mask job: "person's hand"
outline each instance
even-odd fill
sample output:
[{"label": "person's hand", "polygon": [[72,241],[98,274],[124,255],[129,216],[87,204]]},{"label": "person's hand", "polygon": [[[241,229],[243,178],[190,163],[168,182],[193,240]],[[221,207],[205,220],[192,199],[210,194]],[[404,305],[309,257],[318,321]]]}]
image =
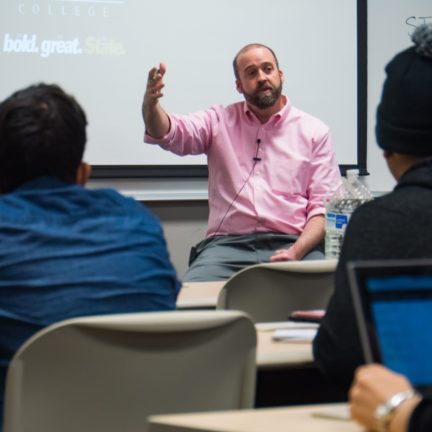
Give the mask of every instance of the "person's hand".
[{"label": "person's hand", "polygon": [[272,256],[270,257],[270,261],[272,262],[285,261],[293,261],[300,260],[302,257],[297,254],[295,249],[293,245],[289,248],[276,250]]},{"label": "person's hand", "polygon": [[159,68],[153,67],[148,74],[146,90],[144,96],[142,106],[142,114],[147,134],[155,138],[162,138],[170,129],[170,120],[168,114],[164,111],[159,102],[159,100],[163,95],[162,90],[164,86],[163,79],[166,72],[166,66],[162,63],[160,63]]},{"label": "person's hand", "polygon": [[[352,418],[368,428],[372,430],[375,426],[375,412],[378,406],[384,403],[393,395],[400,392],[412,391],[412,387],[406,378],[402,375],[395,373],[380,365],[376,364],[372,364],[360,367],[356,371],[353,384],[349,392],[350,409]],[[400,423],[407,424],[407,419],[401,419]],[[404,430],[404,426],[400,427],[391,430]],[[401,407],[408,403],[407,400]]]},{"label": "person's hand", "polygon": [[164,63],[160,63],[159,68],[154,67],[149,71],[147,81],[146,91],[144,97],[144,105],[146,106],[153,105],[157,104],[158,100],[163,96],[162,90],[165,85],[162,81],[166,71],[166,67]]}]

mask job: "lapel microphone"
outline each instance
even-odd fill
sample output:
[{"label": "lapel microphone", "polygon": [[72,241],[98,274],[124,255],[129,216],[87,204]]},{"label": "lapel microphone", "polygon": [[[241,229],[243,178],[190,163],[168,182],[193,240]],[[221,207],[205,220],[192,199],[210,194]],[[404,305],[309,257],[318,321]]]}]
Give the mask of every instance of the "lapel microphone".
[{"label": "lapel microphone", "polygon": [[261,161],[261,159],[262,158],[258,157],[259,144],[261,143],[261,140],[259,139],[256,140],[257,146],[256,154],[253,158],[254,162]]}]

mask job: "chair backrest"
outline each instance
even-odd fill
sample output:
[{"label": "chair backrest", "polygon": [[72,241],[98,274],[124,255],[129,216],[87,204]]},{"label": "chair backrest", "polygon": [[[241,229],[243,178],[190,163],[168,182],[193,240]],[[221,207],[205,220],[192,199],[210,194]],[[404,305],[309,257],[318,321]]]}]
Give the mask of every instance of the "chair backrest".
[{"label": "chair backrest", "polygon": [[296,261],[260,264],[250,266],[233,275],[222,288],[218,298],[217,309],[235,309],[245,311],[256,322],[285,321],[293,310],[312,309],[325,309],[334,288],[334,276],[337,260],[311,260],[309,261]]},{"label": "chair backrest", "polygon": [[246,314],[232,311],[176,311],[172,312],[116,315],[78,318],[61,322],[42,330],[27,341],[14,356],[9,367],[6,384],[4,432],[96,432],[143,432],[147,429],[146,420],[150,414],[253,408],[256,373],[255,359],[256,351],[256,334],[254,325]]}]

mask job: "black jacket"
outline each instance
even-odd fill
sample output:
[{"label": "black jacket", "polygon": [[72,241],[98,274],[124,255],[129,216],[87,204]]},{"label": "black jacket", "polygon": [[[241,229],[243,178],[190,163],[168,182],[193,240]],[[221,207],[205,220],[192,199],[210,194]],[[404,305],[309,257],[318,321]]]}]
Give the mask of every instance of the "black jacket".
[{"label": "black jacket", "polygon": [[409,421],[408,432],[430,432],[432,429],[432,400],[429,398],[424,398],[414,410]]},{"label": "black jacket", "polygon": [[363,205],[354,212],[348,225],[335,277],[335,291],[329,303],[326,314],[315,339],[313,348],[315,360],[320,369],[335,383],[348,390],[352,381],[355,368],[364,362],[346,271],[346,263],[356,260],[423,258],[432,258],[432,161],[414,166],[403,175],[393,192]]}]

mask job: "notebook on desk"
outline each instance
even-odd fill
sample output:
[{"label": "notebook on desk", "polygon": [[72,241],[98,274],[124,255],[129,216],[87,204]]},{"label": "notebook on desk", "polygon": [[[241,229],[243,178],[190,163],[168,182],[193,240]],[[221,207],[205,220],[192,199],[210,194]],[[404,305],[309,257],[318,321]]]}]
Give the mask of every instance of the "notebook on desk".
[{"label": "notebook on desk", "polygon": [[373,261],[353,262],[348,264],[347,269],[361,340],[366,361],[381,363],[393,370],[405,375],[419,391],[432,394],[432,258],[417,260]]}]

